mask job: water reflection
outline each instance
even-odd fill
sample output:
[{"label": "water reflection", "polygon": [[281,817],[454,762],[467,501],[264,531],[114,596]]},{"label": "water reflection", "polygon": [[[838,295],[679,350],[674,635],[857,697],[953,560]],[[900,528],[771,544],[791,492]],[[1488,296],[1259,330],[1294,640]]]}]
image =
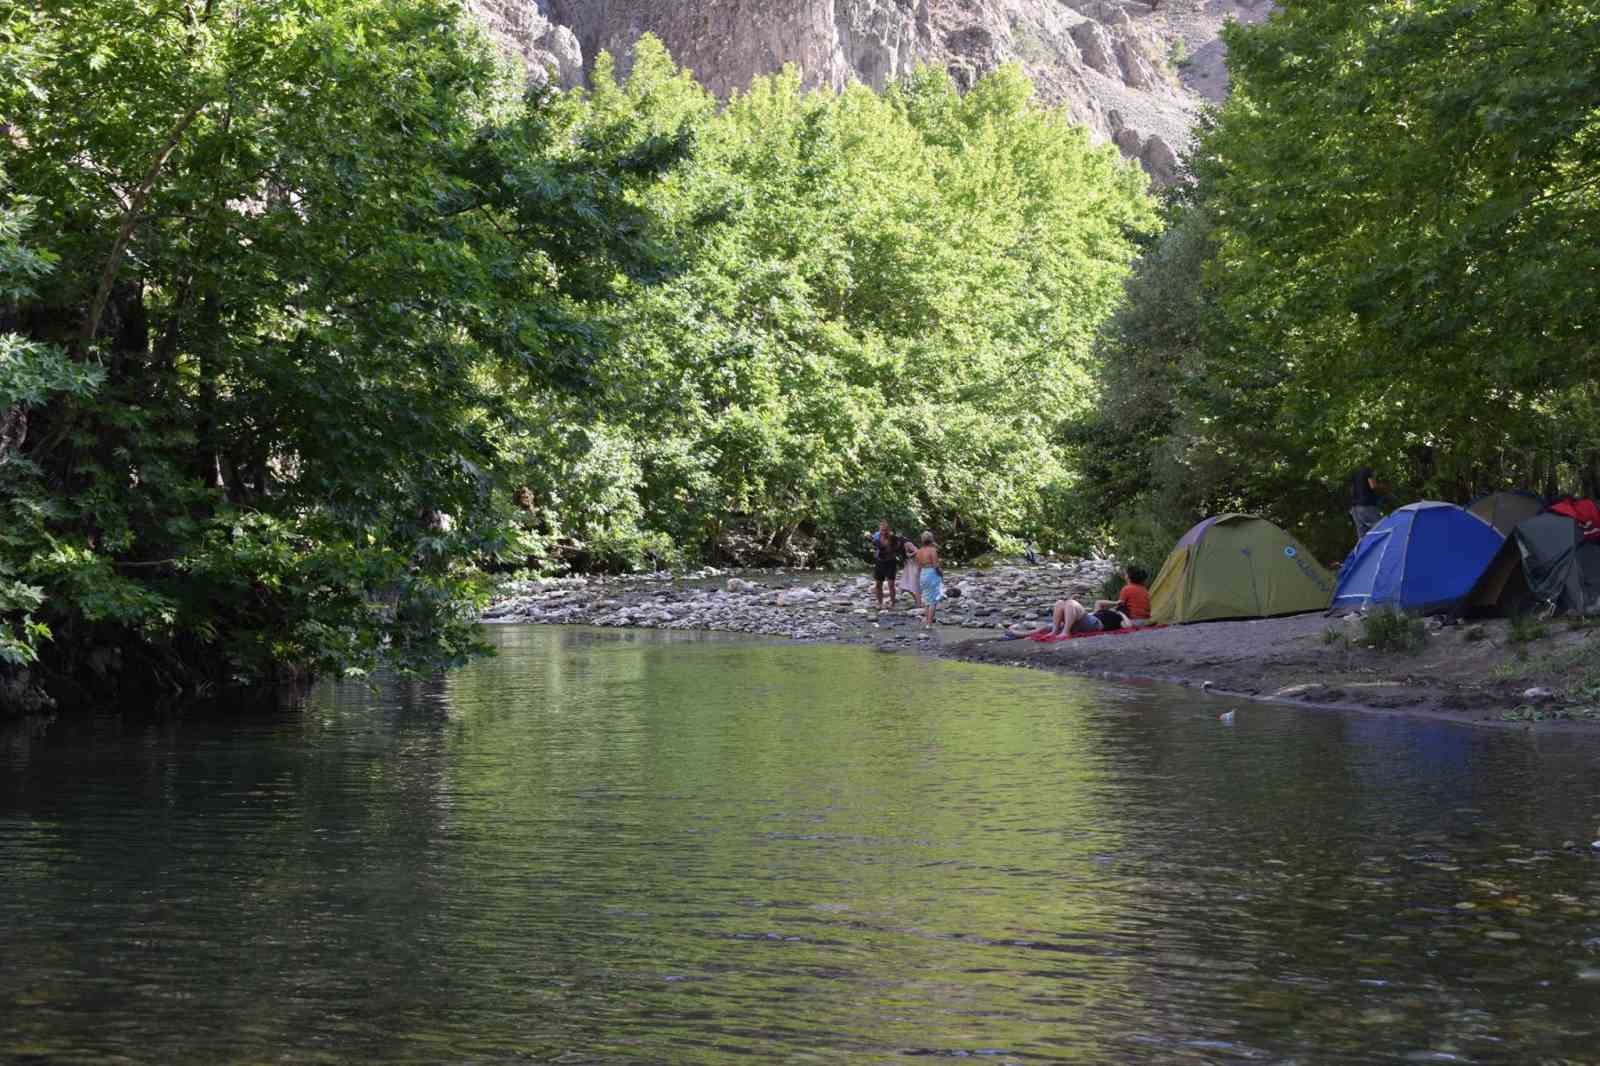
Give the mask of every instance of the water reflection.
[{"label": "water reflection", "polygon": [[1600,833],[1600,750],[1594,742],[1243,705],[1230,728],[1216,719],[1229,705],[1169,689],[1098,684],[872,652],[660,633],[512,628],[493,630],[502,656],[435,683],[326,687],[300,708],[235,708],[230,715],[121,713],[56,721],[0,743],[0,1058],[528,1060],[712,1062],[743,1054],[772,1058],[989,1054],[1001,1061],[1366,1061],[1385,1057],[1507,1061],[1592,1055],[1600,996],[1600,866],[1586,848]]}]

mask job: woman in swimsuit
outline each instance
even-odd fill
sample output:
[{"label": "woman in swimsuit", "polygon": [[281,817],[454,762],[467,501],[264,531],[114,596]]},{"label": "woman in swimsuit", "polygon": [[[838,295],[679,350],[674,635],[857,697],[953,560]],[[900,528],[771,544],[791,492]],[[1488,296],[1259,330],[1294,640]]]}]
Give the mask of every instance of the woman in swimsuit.
[{"label": "woman in swimsuit", "polygon": [[917,551],[914,558],[919,568],[919,576],[924,612],[924,624],[930,626],[934,623],[936,605],[943,596],[942,575],[939,570],[940,560],[932,532],[924,531],[921,535],[921,546]]},{"label": "woman in swimsuit", "polygon": [[904,541],[905,562],[897,582],[897,587],[912,597],[915,604],[918,608],[923,607],[920,586],[920,569],[916,561],[917,545],[909,538]]}]

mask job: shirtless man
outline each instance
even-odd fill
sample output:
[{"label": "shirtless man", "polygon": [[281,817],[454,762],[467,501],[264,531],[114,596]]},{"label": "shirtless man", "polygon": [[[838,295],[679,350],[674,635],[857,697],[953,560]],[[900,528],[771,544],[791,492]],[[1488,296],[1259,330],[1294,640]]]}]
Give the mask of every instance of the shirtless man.
[{"label": "shirtless man", "polygon": [[874,592],[877,611],[883,610],[883,596],[886,581],[889,589],[889,601],[891,610],[896,606],[896,571],[903,558],[902,540],[892,532],[887,518],[880,520],[878,531],[870,537],[874,558]]}]

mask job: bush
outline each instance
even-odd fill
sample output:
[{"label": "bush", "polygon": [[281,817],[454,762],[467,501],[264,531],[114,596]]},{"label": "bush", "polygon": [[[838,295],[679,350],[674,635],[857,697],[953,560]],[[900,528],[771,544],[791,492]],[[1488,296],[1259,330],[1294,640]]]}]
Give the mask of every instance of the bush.
[{"label": "bush", "polygon": [[1549,628],[1545,623],[1534,615],[1525,614],[1512,616],[1508,624],[1508,642],[1512,644],[1523,644],[1549,637]]},{"label": "bush", "polygon": [[1426,646],[1426,628],[1420,617],[1393,610],[1374,610],[1362,615],[1362,641],[1376,650],[1403,652],[1414,655]]}]

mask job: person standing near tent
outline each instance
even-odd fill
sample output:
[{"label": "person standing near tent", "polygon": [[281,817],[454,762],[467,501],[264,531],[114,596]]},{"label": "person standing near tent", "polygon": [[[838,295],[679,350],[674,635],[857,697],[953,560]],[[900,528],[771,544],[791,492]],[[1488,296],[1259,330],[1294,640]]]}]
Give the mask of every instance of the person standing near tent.
[{"label": "person standing near tent", "polygon": [[1378,485],[1373,468],[1362,466],[1351,479],[1351,504],[1349,512],[1355,525],[1357,542],[1382,519],[1379,503]]}]

